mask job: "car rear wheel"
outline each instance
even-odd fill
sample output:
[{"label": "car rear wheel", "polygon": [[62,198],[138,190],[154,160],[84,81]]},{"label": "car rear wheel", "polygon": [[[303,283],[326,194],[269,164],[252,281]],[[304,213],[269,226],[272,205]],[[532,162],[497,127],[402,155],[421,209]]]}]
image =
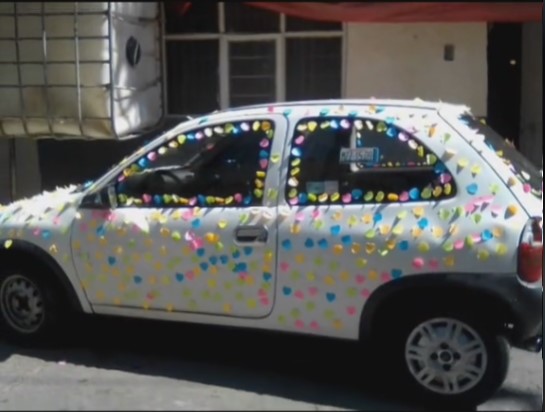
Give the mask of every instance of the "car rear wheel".
[{"label": "car rear wheel", "polygon": [[399,371],[401,383],[416,400],[436,406],[449,407],[474,407],[489,399],[501,386],[506,378],[509,365],[509,344],[506,338],[488,329],[485,322],[480,322],[462,313],[452,315],[442,311],[431,311],[410,316],[401,323],[397,322],[390,326],[396,327],[396,331],[389,334],[384,346],[390,349],[393,355],[394,365]]},{"label": "car rear wheel", "polygon": [[63,294],[47,271],[37,265],[22,264],[17,268],[8,263],[0,271],[0,324],[1,334],[8,339],[19,344],[50,344],[60,335],[67,308],[64,304]]}]

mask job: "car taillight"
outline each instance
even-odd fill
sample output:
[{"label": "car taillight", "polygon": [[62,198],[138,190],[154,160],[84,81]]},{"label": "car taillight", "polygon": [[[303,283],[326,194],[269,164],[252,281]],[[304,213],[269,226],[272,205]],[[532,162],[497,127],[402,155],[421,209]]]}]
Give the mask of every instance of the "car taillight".
[{"label": "car taillight", "polygon": [[543,276],[543,254],[542,231],[542,220],[532,219],[526,226],[523,232],[518,252],[518,275],[522,281],[533,284],[542,280]]}]

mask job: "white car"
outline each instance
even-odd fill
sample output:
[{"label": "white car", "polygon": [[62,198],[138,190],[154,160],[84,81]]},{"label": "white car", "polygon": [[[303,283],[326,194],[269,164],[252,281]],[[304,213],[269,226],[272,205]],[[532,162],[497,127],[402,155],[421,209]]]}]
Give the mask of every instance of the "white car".
[{"label": "white car", "polygon": [[[78,312],[262,329],[369,342],[385,367],[396,368],[406,385],[429,402],[448,404],[477,404],[487,399],[502,385],[508,370],[510,345],[536,350],[542,327],[542,176],[530,162],[461,106],[416,101],[334,100],[257,106],[228,110],[182,123],[133,154],[95,182],[19,201],[0,209],[0,323],[4,334],[15,341],[38,342],[70,332],[70,312]],[[364,368],[354,359],[354,371]]]}]

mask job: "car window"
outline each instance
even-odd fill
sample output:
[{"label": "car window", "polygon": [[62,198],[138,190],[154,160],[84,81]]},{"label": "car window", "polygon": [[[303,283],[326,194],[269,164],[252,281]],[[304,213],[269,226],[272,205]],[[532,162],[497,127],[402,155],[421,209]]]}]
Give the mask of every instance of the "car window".
[{"label": "car window", "polygon": [[505,139],[484,122],[476,118],[470,114],[464,114],[460,119],[465,125],[484,137],[486,145],[498,156],[503,160],[522,184],[528,187],[533,195],[541,199],[542,195],[542,175],[538,168],[512,145],[508,143]]},{"label": "car window", "polygon": [[274,123],[266,118],[257,120],[236,122],[201,128],[178,136],[157,149],[147,153],[130,166],[118,177],[116,187],[120,206],[163,206],[178,207],[199,205],[208,207],[215,206],[257,205],[262,203],[263,192],[274,131]]},{"label": "car window", "polygon": [[346,118],[338,117],[325,121],[321,118],[307,118],[300,121],[296,126],[290,149],[289,167],[286,194],[289,204],[323,203],[321,204],[342,203],[348,204],[400,202],[446,199],[455,195],[456,189],[453,177],[437,156],[410,134],[385,123],[363,118]]}]

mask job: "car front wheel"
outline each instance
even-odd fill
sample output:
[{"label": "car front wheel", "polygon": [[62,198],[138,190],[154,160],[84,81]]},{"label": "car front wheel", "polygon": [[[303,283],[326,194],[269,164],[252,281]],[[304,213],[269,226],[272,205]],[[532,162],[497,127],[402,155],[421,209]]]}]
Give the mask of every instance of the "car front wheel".
[{"label": "car front wheel", "polygon": [[7,263],[0,271],[0,328],[4,337],[19,344],[42,344],[51,343],[58,335],[67,308],[63,303],[63,296],[47,271],[35,265],[23,264],[18,269]]}]

